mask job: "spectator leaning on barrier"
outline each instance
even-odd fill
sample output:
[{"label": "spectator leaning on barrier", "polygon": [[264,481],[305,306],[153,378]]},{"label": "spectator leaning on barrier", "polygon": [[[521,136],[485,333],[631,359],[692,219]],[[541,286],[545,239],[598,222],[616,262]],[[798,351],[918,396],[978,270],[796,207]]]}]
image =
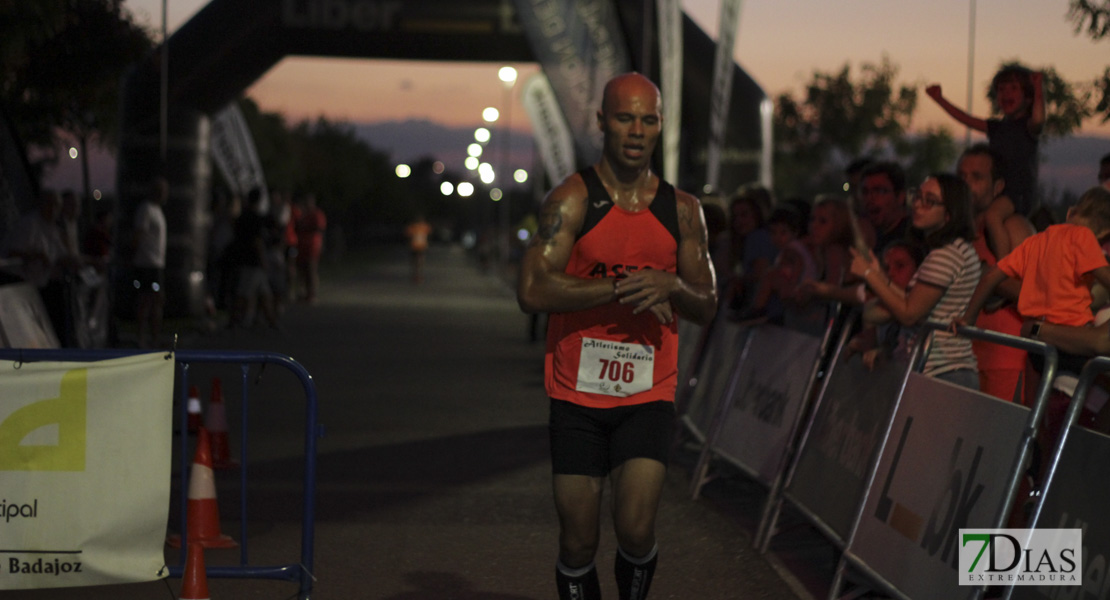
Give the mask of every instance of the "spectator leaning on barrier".
[{"label": "spectator leaning on barrier", "polygon": [[[1052,226],[1022,242],[1017,248],[987,272],[980,283],[959,323],[973,323],[990,295],[1009,278],[1020,281],[1020,291],[1017,298],[1017,309],[1023,318],[1070,326],[1088,326],[1093,323],[1091,280],[1110,290],[1110,267],[1098,241],[1110,235],[1110,191],[1096,186],[1084,193],[1077,204],[1068,210],[1066,223]],[[1082,362],[1070,364],[1061,356],[1061,369],[1078,371]]]},{"label": "spectator leaning on barrier", "polygon": [[[985,144],[977,144],[964,152],[958,161],[957,172],[969,187],[977,236],[973,243],[985,269],[991,268],[1015,247],[1036,232],[1027,218],[1015,212],[1004,191],[1005,184],[1000,169],[1001,158]],[[972,343],[978,361],[981,391],[1007,401],[1024,398],[1027,355],[1024,350],[974,339]],[[975,323],[977,327],[1017,336],[1021,331],[1021,318],[1013,304],[994,302],[991,308],[981,313]]]},{"label": "spectator leaning on barrier", "polygon": [[[979,279],[981,271],[979,259],[969,240],[975,238],[968,187],[963,181],[953,175],[941,173],[929,177],[909,195],[912,208],[912,226],[923,233],[928,253],[915,274],[908,288],[904,289],[894,284],[883,272],[872,253],[862,254],[853,248],[852,273],[863,279],[893,319],[906,326],[918,325],[927,320],[949,322],[963,314]],[[978,390],[979,385],[976,361],[969,340],[943,331],[937,331],[925,362],[924,374]]]},{"label": "spectator leaning on barrier", "polygon": [[[1023,327],[1022,334],[1059,345],[1059,369],[1046,407],[1038,442],[1042,451],[1047,452],[1056,445],[1070,400],[1071,391],[1062,390],[1062,380],[1077,376],[1091,350],[1071,342],[1097,342],[1105,325],[1093,328],[1091,281],[1110,289],[1110,268],[1098,242],[1110,234],[1110,191],[1096,186],[1084,193],[1077,204],[1068,210],[1066,223],[1049,227],[1044,231],[1027,239],[985,275],[976,292],[961,323],[971,322],[988,296],[1008,278],[1020,280],[1017,310],[1032,323]],[[1043,361],[1038,353],[1029,355],[1037,375],[1043,373]],[[1093,419],[1092,412],[1084,409],[1080,423],[1089,424]],[[1071,327],[1095,332],[1094,337],[1070,332]],[[1035,481],[1039,477],[1039,465],[1035,462],[1030,470]],[[1050,328],[1046,338],[1040,331],[1052,324],[1065,329]]]},{"label": "spectator leaning on barrier", "polygon": [[756,287],[776,258],[777,253],[766,227],[766,221],[772,209],[773,197],[768,189],[757,186],[745,186],[735,194],[730,203],[730,226],[729,231],[731,271],[728,275],[729,284],[723,301],[728,309],[743,310],[749,303]]},{"label": "spectator leaning on barrier", "polygon": [[[873,297],[864,305],[863,314],[864,324],[860,332],[851,339],[848,345],[849,350],[860,353],[863,364],[872,371],[880,360],[893,357],[908,360],[910,353],[914,330],[889,319],[887,313],[879,307],[879,301]],[[904,289],[908,287],[924,256],[921,246],[902,240],[897,240],[890,243],[880,255],[882,268],[894,286]]]},{"label": "spectator leaning on barrier", "polygon": [[788,204],[775,209],[768,222],[768,228],[778,252],[775,262],[760,282],[748,311],[740,318],[768,317],[773,324],[784,324],[788,310],[795,317],[792,304],[796,301],[797,288],[803,281],[816,279],[819,275],[818,266],[809,249],[802,239],[806,224],[801,214]]},{"label": "spectator leaning on barrier", "polygon": [[858,306],[864,302],[858,280],[848,271],[851,257],[848,251],[853,242],[852,216],[849,200],[842,196],[823,193],[816,198],[809,224],[808,240],[812,254],[818,263],[819,277],[814,280],[806,280],[800,285],[797,296],[800,302],[829,301]]},{"label": "spectator leaning on barrier", "polygon": [[[861,170],[854,197],[861,204],[863,219],[857,221],[862,236],[875,254],[879,254],[893,241],[906,239],[910,227],[906,202],[906,179],[902,167],[893,161],[868,162]],[[818,298],[853,306],[861,305],[866,299],[865,291],[859,282],[850,276],[846,282],[812,283],[804,287],[804,292]]]},{"label": "spectator leaning on barrier", "polygon": [[552,190],[542,205],[539,230],[522,257],[517,299],[525,312],[550,312],[545,377],[550,403],[550,427],[554,496],[560,527],[556,580],[560,599],[592,600],[601,597],[595,564],[605,477],[612,483],[614,525],[618,544],[615,571],[620,597],[635,600],[646,598],[657,560],[655,522],[675,420],[673,401],[677,384],[677,327],[672,310],[696,323],[708,323],[716,313],[716,291],[704,220],[697,198],[673,188],[650,170],[651,158],[662,129],[661,99],[658,88],[646,77],[633,73],[616,77],[606,85],[598,123],[604,139],[602,158],[597,164],[567,178]]}]

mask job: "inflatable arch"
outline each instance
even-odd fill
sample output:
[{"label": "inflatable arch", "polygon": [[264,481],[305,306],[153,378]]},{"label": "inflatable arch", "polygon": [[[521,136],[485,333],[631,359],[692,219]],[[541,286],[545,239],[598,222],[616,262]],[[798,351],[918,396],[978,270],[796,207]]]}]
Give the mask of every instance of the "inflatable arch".
[{"label": "inflatable arch", "polygon": [[[536,62],[533,44],[517,20],[517,5],[537,11],[565,9],[573,5],[578,14],[589,15],[582,5],[607,5],[616,8],[617,22],[633,68],[657,78],[659,60],[640,55],[658,52],[650,14],[646,20],[643,0],[251,0],[213,0],[169,38],[165,159],[161,155],[161,86],[159,52],[132,70],[124,83],[117,183],[122,223],[128,223],[153,174],[161,171],[170,182],[171,196],[165,209],[169,231],[166,272],[167,314],[200,315],[204,305],[207,217],[212,178],[209,150],[209,117],[232,101],[283,57],[294,55],[360,58],[450,61]],[[698,191],[704,179],[710,93],[715,44],[690,18],[684,16],[683,109],[679,187]],[[764,168],[766,115],[761,112],[766,98],[760,87],[738,67],[734,67],[732,98],[726,130],[720,188],[729,192],[744,183],[758,180]]]}]

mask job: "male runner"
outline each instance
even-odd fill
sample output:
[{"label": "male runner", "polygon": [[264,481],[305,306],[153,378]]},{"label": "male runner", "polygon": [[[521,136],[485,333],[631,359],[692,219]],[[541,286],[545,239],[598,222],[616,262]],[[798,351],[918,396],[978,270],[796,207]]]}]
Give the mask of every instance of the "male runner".
[{"label": "male runner", "polygon": [[673,405],[677,375],[677,327],[672,311],[703,325],[716,311],[715,277],[708,253],[707,232],[698,199],[661,180],[650,168],[650,160],[661,131],[661,99],[659,89],[645,77],[631,72],[614,78],[606,86],[597,124],[604,137],[603,156],[597,164],[569,177],[551,191],[541,207],[540,228],[523,256],[517,298],[524,312],[550,312],[545,368],[546,389],[549,396],[554,499],[560,523],[560,545],[556,576],[560,598],[588,600],[601,597],[594,560],[599,541],[599,520],[604,479],[608,476],[612,490],[613,521],[618,543],[615,571],[621,599],[638,600],[647,596],[656,563],[655,519],[662,489],[675,416]]}]

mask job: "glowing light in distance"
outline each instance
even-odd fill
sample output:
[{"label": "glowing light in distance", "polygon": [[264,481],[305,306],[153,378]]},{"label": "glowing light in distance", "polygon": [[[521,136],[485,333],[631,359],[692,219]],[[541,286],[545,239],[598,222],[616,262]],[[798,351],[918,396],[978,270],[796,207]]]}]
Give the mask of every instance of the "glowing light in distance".
[{"label": "glowing light in distance", "polygon": [[481,127],[475,130],[475,140],[480,143],[485,143],[489,141],[491,136],[490,130],[484,127]]},{"label": "glowing light in distance", "polygon": [[495,174],[492,166],[488,163],[481,163],[478,168],[479,179],[484,183],[489,184],[493,182],[495,178]]},{"label": "glowing light in distance", "polygon": [[472,171],[477,169],[479,167],[480,161],[477,157],[473,156],[468,156],[464,161],[464,165],[467,169]]},{"label": "glowing light in distance", "polygon": [[454,186],[450,181],[445,181],[441,183],[440,188],[441,193],[445,196],[450,196],[454,191]]},{"label": "glowing light in distance", "polygon": [[433,172],[436,174],[442,174],[445,169],[444,163],[440,161],[435,161],[433,164]]},{"label": "glowing light in distance", "polygon": [[483,110],[482,115],[483,120],[487,122],[492,123],[497,121],[499,117],[499,111],[494,107],[488,107]]},{"label": "glowing light in distance", "polygon": [[482,155],[483,149],[481,145],[477,143],[472,143],[468,145],[467,150],[468,156],[473,157],[478,157]]},{"label": "glowing light in distance", "polygon": [[517,236],[520,241],[527,241],[530,235],[527,229],[522,228],[517,231]]},{"label": "glowing light in distance", "polygon": [[513,179],[518,183],[522,183],[526,182],[528,178],[528,174],[526,170],[522,169],[518,169],[514,172]]},{"label": "glowing light in distance", "polygon": [[475,189],[473,185],[469,182],[461,182],[457,189],[459,196],[464,197],[470,197],[474,193]]},{"label": "glowing light in distance", "polygon": [[496,202],[502,199],[503,195],[502,191],[498,188],[492,188],[490,192],[490,196],[492,200]]},{"label": "glowing light in distance", "polygon": [[400,178],[408,178],[411,174],[411,168],[406,164],[398,164],[395,170],[396,175]]},{"label": "glowing light in distance", "polygon": [[507,84],[511,84],[515,82],[517,78],[517,70],[510,66],[505,66],[498,70],[498,76],[501,81]]},{"label": "glowing light in distance", "polygon": [[68,153],[70,158],[75,160],[78,156],[78,151],[76,147],[70,147]]}]

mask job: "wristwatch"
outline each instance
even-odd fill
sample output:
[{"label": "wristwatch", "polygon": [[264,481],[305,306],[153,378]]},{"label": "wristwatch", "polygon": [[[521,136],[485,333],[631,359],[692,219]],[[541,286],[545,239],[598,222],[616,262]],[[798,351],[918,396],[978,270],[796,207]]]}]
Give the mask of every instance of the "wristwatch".
[{"label": "wristwatch", "polygon": [[1030,329],[1029,337],[1035,340],[1039,340],[1039,335],[1042,323],[1042,321],[1038,320],[1033,323]]}]

